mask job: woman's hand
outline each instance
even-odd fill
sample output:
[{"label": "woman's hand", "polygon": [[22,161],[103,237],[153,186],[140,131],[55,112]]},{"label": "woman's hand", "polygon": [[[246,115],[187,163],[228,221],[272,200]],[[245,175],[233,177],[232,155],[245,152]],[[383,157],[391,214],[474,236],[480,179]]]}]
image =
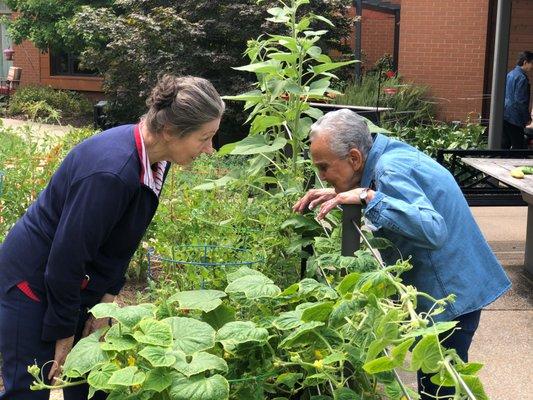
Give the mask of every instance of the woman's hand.
[{"label": "woman's hand", "polygon": [[55,379],[62,375],[61,374],[62,367],[68,354],[72,348],[74,340],[74,336],[70,336],[72,337],[56,340],[55,354],[52,366],[48,375],[48,379],[50,380],[52,384],[56,384]]},{"label": "woman's hand", "polygon": [[306,208],[312,209],[318,205],[337,196],[333,188],[326,188],[324,189],[313,189],[308,191],[293,207],[293,212],[303,213]]},{"label": "woman's hand", "polygon": [[110,319],[106,317],[107,318],[103,318],[97,319],[92,315],[91,315],[87,318],[82,334],[82,338],[84,338],[88,336],[94,332],[104,327],[106,327],[110,325]]},{"label": "woman's hand", "polygon": [[[91,314],[87,319],[82,332],[82,338],[86,337],[98,330],[102,328],[110,325],[110,318],[105,318],[97,319]],[[115,296],[110,294],[106,294],[101,298],[100,303],[111,303],[115,300]]]}]

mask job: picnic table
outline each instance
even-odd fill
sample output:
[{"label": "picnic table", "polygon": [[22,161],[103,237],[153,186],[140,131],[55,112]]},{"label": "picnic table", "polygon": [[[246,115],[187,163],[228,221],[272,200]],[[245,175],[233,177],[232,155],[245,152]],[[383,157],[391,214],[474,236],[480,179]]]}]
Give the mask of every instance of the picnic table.
[{"label": "picnic table", "polygon": [[526,232],[525,258],[524,271],[528,278],[533,279],[533,175],[527,175],[522,179],[518,179],[511,176],[510,171],[515,168],[521,166],[533,166],[533,159],[479,158],[461,158],[462,162],[473,167],[487,175],[491,176],[501,182],[520,190],[523,200],[528,204],[528,212]]}]

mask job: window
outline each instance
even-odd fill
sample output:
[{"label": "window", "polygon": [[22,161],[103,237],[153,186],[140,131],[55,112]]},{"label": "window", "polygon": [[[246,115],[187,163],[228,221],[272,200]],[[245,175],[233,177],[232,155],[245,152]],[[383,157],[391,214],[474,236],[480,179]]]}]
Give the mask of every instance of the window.
[{"label": "window", "polygon": [[97,71],[86,69],[81,68],[80,65],[79,55],[73,53],[61,52],[50,52],[51,74],[52,76],[56,75],[69,76],[92,76],[97,75]]}]

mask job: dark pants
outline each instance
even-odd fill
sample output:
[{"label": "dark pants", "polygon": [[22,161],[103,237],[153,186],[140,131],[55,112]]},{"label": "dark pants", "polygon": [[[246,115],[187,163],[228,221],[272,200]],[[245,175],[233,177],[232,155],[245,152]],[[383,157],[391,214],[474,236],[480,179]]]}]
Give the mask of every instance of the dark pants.
[{"label": "dark pants", "polygon": [[[51,364],[46,362],[54,359],[55,349],[55,342],[46,342],[41,340],[42,326],[43,317],[46,310],[46,301],[38,302],[29,298],[16,287],[12,287],[6,294],[0,293],[0,353],[2,357],[2,364],[1,369],[5,392],[0,392],[0,400],[49,400],[49,390],[31,391],[30,388],[33,378],[27,371],[27,366],[35,364],[42,368],[43,377],[47,377]],[[64,390],[64,400],[87,400],[88,385],[79,385]],[[87,317],[87,313],[82,313],[78,327],[78,337],[81,332]],[[102,393],[97,393],[92,399],[102,400],[107,397]],[[45,296],[40,296],[42,300]]]},{"label": "dark pants", "polygon": [[527,149],[527,144],[525,139],[524,128],[510,123],[504,120],[503,122],[502,143],[502,149]]},{"label": "dark pants", "polygon": [[[455,330],[451,336],[449,332],[443,333],[440,337],[443,346],[448,349],[454,349],[464,362],[468,362],[468,351],[472,341],[475,332],[478,326],[480,318],[481,310],[459,316],[454,320],[458,322]],[[418,390],[422,400],[432,400],[437,396],[437,392],[439,396],[450,396],[448,397],[438,397],[445,399],[451,399],[456,389],[452,387],[439,387],[433,384],[430,379],[433,374],[425,374],[419,371],[417,372],[418,383]]]}]

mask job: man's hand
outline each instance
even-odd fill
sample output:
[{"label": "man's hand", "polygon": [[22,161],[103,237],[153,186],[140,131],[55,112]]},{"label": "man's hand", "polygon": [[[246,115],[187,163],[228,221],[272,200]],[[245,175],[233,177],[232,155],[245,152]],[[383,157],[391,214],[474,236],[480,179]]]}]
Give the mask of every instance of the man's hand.
[{"label": "man's hand", "polygon": [[74,336],[66,338],[57,340],[56,343],[54,360],[52,366],[48,375],[48,379],[50,380],[52,384],[56,384],[55,379],[61,375],[62,367],[68,354],[72,348],[74,340]]},{"label": "man's hand", "polygon": [[335,190],[332,188],[328,188],[324,189],[313,189],[307,192],[293,207],[293,212],[303,213],[307,207],[312,210],[316,205],[323,203],[325,201],[332,199],[336,196]]},{"label": "man's hand", "polygon": [[[324,202],[320,207],[319,211],[317,215],[317,219],[320,220],[324,218],[332,209],[341,204],[354,204],[359,205],[361,204],[359,196],[363,188],[358,188],[345,192],[339,193],[334,197]],[[374,190],[368,190],[367,200],[368,202],[372,200],[374,196]]]}]

